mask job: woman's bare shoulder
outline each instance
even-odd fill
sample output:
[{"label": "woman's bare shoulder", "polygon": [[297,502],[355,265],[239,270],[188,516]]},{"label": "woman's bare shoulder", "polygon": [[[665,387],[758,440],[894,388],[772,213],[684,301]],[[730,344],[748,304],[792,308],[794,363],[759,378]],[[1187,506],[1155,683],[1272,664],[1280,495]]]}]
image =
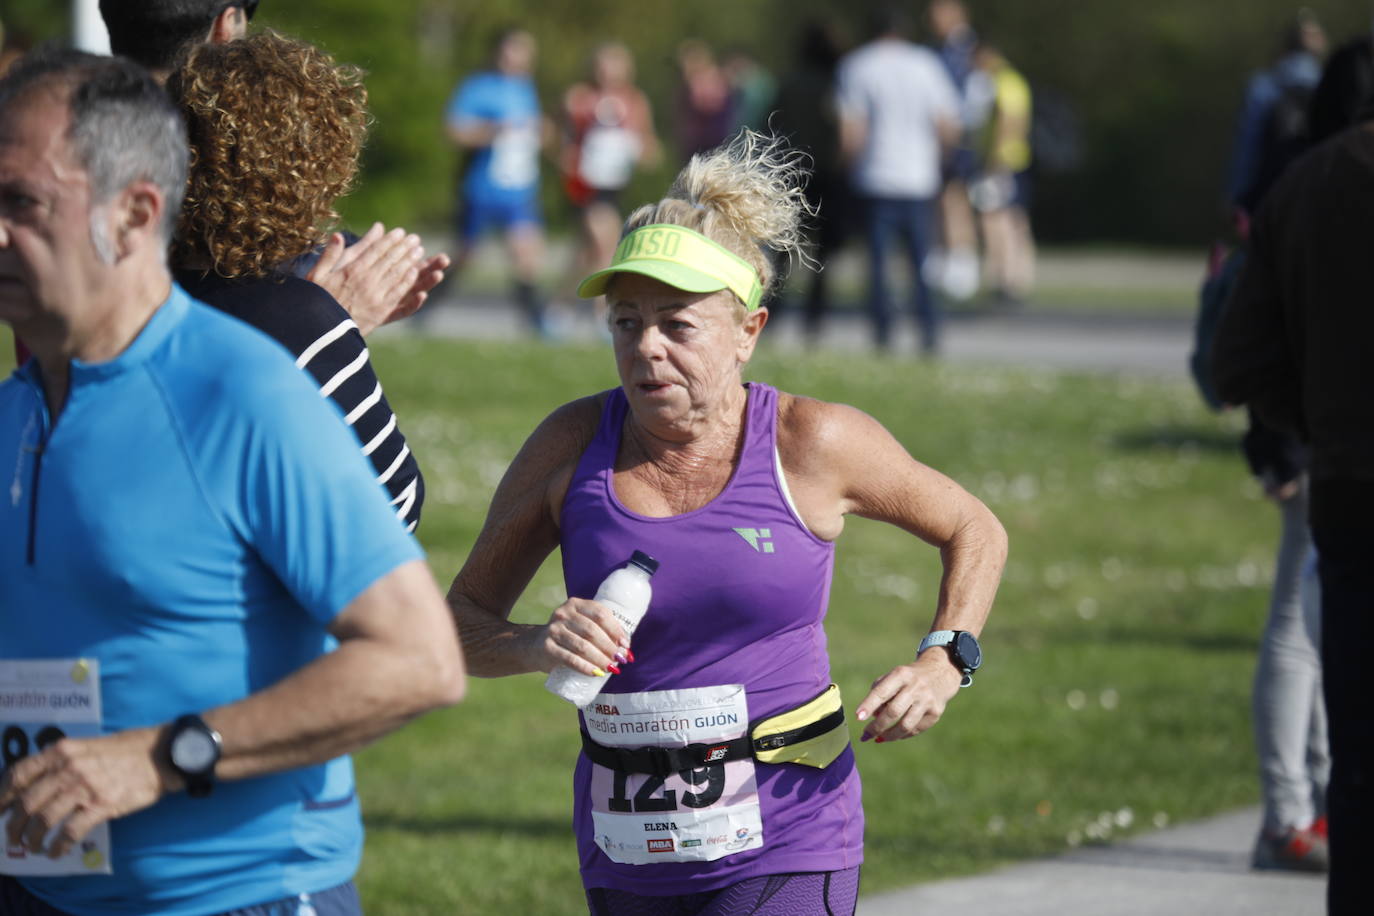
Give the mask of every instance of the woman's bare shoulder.
[{"label": "woman's bare shoulder", "polygon": [[837,450],[848,451],[862,446],[862,441],[882,432],[882,427],[872,417],[857,408],[845,404],[779,392],[778,411],[778,448],[784,462],[803,467],[809,462],[829,459]]},{"label": "woman's bare shoulder", "polygon": [[594,438],[607,397],[606,391],[566,403],[552,411],[539,425],[530,436],[527,446],[536,445],[540,451],[551,457],[565,457],[570,454],[579,455]]},{"label": "woman's bare shoulder", "polygon": [[532,433],[515,459],[507,476],[517,489],[543,490],[549,515],[557,522],[562,503],[581,456],[595,438],[608,393],[603,392],[564,404],[549,414]]}]

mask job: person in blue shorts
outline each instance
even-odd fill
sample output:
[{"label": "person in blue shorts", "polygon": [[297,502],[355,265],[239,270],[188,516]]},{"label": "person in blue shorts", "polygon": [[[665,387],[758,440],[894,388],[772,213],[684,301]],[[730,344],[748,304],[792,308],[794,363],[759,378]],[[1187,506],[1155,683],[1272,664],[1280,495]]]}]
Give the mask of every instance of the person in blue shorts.
[{"label": "person in blue shorts", "polygon": [[531,76],[536,50],[535,39],[528,31],[513,28],[500,32],[494,42],[492,68],[472,75],[458,86],[447,107],[446,124],[449,138],[466,156],[457,221],[458,247],[453,274],[462,271],[481,236],[492,229],[503,233],[514,276],[515,296],[535,334],[546,333],[543,301],[536,282],[543,255],[544,240],[539,202],[539,157],[548,132]]},{"label": "person in blue shorts", "polygon": [[350,432],[285,350],[260,332],[189,297],[170,280],[165,253],[185,182],[188,155],[183,123],[168,97],[144,69],[123,59],[52,49],[27,57],[0,82],[0,318],[23,336],[34,356],[0,387],[0,746],[0,913],[13,916],[120,914],[355,916],[361,909],[352,882],[364,840],[348,753],[429,709],[459,701],[465,689],[465,666],[452,622],[418,547],[391,510]]}]

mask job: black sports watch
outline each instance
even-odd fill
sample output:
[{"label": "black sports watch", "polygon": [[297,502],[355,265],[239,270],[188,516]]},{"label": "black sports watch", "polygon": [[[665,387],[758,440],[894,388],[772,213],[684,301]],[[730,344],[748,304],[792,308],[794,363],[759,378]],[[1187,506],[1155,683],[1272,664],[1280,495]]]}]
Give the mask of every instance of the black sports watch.
[{"label": "black sports watch", "polygon": [[171,727],[167,745],[168,760],[172,768],[185,782],[188,795],[193,798],[203,798],[211,793],[215,780],[215,767],[222,754],[222,740],[220,735],[197,714],[186,714],[175,720]]},{"label": "black sports watch", "polygon": [[972,684],[972,673],[981,667],[983,659],[982,650],[975,636],[967,631],[941,630],[932,632],[923,639],[918,649],[918,656],[928,648],[942,646],[947,649],[952,663],[962,672],[963,676],[960,686],[966,688]]}]

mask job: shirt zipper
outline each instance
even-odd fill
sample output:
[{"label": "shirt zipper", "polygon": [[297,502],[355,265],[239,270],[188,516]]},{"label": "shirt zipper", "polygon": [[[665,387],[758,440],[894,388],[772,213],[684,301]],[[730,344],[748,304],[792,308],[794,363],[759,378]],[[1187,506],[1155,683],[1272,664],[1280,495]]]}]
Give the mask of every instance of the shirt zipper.
[{"label": "shirt zipper", "polygon": [[[26,564],[30,567],[36,566],[36,542],[38,515],[38,501],[42,462],[51,434],[50,422],[45,399],[41,387],[26,379],[37,401],[40,420],[39,439],[37,445],[31,450],[34,456],[31,478],[27,544],[26,549]],[[21,448],[29,448],[21,443]]]},{"label": "shirt zipper", "polygon": [[39,486],[42,460],[45,449],[45,443],[40,442],[34,453],[33,470],[31,479],[30,496],[30,504],[26,561],[29,567],[34,567],[36,563],[36,537],[38,502]]}]

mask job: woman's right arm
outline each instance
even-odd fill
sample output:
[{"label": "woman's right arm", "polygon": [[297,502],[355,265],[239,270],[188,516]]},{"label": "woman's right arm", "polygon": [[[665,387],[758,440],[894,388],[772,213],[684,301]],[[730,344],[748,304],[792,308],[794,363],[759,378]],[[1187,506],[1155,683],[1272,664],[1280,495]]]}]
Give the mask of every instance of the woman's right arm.
[{"label": "woman's right arm", "polygon": [[555,411],[532,433],[508,469],[494,495],[482,530],[447,596],[462,640],[469,674],[483,678],[550,670],[564,663],[588,675],[606,667],[626,642],[618,624],[608,610],[587,599],[570,598],[554,611],[547,625],[517,624],[508,620],[515,603],[538,569],[559,542],[559,511],[581,454],[595,434],[603,400],[599,395],[567,404]]}]

